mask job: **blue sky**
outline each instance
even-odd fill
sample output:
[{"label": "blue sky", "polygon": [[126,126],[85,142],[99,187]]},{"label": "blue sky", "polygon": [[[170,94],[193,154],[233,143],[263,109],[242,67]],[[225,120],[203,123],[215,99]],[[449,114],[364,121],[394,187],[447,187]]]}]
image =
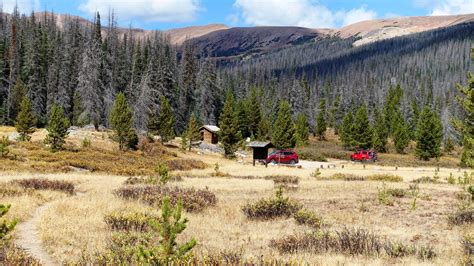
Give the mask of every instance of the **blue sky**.
[{"label": "blue sky", "polygon": [[53,10],[57,13],[68,13],[90,18],[95,11],[100,11],[104,18],[110,7],[116,12],[120,26],[129,26],[151,29],[165,29],[196,25],[203,25],[213,23],[221,23],[232,26],[286,25],[319,28],[337,28],[363,20],[401,16],[448,15],[474,13],[474,0],[3,0],[3,9],[9,13],[16,2],[22,11],[28,13],[32,11]]}]

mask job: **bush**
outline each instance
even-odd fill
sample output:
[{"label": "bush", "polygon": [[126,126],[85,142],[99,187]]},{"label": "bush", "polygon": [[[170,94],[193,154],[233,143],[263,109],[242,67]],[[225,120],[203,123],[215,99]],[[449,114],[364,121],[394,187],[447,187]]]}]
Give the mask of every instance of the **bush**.
[{"label": "bush", "polygon": [[413,180],[412,183],[439,183],[439,181],[438,180],[428,176],[424,176]]},{"label": "bush", "polygon": [[386,191],[389,195],[398,198],[403,198],[405,197],[407,193],[406,190],[397,188],[388,188]]},{"label": "bush", "polygon": [[301,225],[307,225],[314,228],[320,228],[322,225],[322,221],[320,217],[314,212],[307,210],[304,209],[300,210],[294,214],[294,217],[297,223]]},{"label": "bush", "polygon": [[382,188],[378,188],[378,192],[377,196],[379,203],[389,206],[393,206],[394,204],[393,199],[392,201],[391,195],[386,187],[385,183],[384,182]]},{"label": "bush", "polygon": [[[155,176],[150,176],[148,177],[131,177],[127,178],[124,184],[129,185],[143,184],[154,185],[158,184],[158,180],[159,181]],[[168,181],[181,181],[183,180],[181,176],[175,175],[170,175]]]},{"label": "bush", "polygon": [[459,211],[456,213],[448,217],[450,223],[454,225],[472,224],[474,221],[474,211],[472,208],[471,210]]},{"label": "bush", "polygon": [[242,208],[243,213],[250,219],[259,219],[266,220],[275,218],[280,217],[289,217],[296,213],[297,211],[301,209],[301,205],[297,202],[288,198],[283,197],[283,192],[282,188],[279,188],[276,193],[276,196],[273,198],[265,199],[261,199],[254,203],[249,203],[245,204]]},{"label": "bush", "polygon": [[154,219],[154,217],[146,214],[138,213],[131,213],[125,214],[117,212],[114,212],[104,217],[104,220],[111,230],[120,231],[132,231],[145,232],[150,229],[149,224],[150,220]]},{"label": "bush", "polygon": [[9,149],[10,143],[10,142],[7,136],[3,136],[0,140],[0,157],[4,158],[7,157],[10,151]]},{"label": "bush", "polygon": [[170,160],[166,162],[167,166],[168,166],[169,170],[173,171],[176,170],[180,170],[185,171],[195,169],[203,169],[207,168],[207,164],[199,160],[189,159],[178,159],[174,160]]},{"label": "bush", "polygon": [[371,175],[366,177],[366,180],[375,181],[396,182],[402,182],[403,180],[403,178],[399,176],[388,174],[377,174],[375,175]]},{"label": "bush", "polygon": [[312,252],[317,254],[324,253],[335,253],[354,256],[356,255],[377,256],[384,254],[390,257],[401,257],[414,255],[421,259],[431,259],[436,256],[436,252],[430,247],[424,247],[408,246],[401,243],[396,243],[384,240],[379,236],[373,233],[363,229],[352,229],[346,228],[342,230],[331,232],[321,230],[286,236],[276,240],[275,239],[270,242],[270,246],[277,249],[280,253],[294,253],[304,251]]},{"label": "bush", "polygon": [[217,202],[215,194],[206,189],[201,189],[197,190],[193,188],[187,188],[171,187],[156,185],[140,185],[138,186],[125,186],[115,191],[115,194],[120,197],[126,199],[133,199],[142,201],[153,206],[158,206],[162,203],[163,198],[169,196],[172,204],[176,204],[181,197],[183,201],[183,206],[186,211],[194,212],[198,212],[209,206],[214,206]]},{"label": "bush", "polygon": [[81,144],[82,148],[88,148],[92,146],[92,143],[90,139],[86,137],[84,138],[83,139]]},{"label": "bush", "polygon": [[0,249],[0,265],[21,265],[38,266],[42,265],[38,260],[28,254],[27,252],[12,244],[6,244],[8,245],[1,246]]},{"label": "bush", "polygon": [[75,187],[73,183],[68,181],[60,180],[52,180],[36,178],[31,178],[29,179],[23,179],[15,180],[11,181],[19,185],[24,188],[29,188],[37,190],[54,190],[64,192],[72,195],[75,191]]}]

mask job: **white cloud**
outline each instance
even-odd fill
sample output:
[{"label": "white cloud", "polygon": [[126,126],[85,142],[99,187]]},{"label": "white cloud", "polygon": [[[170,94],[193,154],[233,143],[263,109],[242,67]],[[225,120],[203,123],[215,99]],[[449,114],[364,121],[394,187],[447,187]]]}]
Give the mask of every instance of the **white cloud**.
[{"label": "white cloud", "polygon": [[296,26],[316,28],[333,28],[341,25],[345,25],[363,20],[372,19],[376,17],[376,13],[363,7],[346,11],[342,11],[334,12],[325,6],[309,0],[236,0],[234,6],[239,12],[244,22],[250,25]]},{"label": "white cloud", "polygon": [[102,14],[108,14],[108,10],[113,10],[120,21],[127,21],[138,20],[146,22],[152,22],[156,21],[163,22],[181,22],[192,21],[195,17],[200,8],[198,0],[117,0],[87,0],[85,3],[80,5],[79,9],[85,12],[93,13],[98,11]]},{"label": "white cloud", "polygon": [[372,11],[373,10],[368,10],[364,7],[362,7],[357,9],[353,9],[347,12],[342,14],[343,22],[343,26],[352,24],[358,22],[362,21],[375,19],[377,16],[376,12]]},{"label": "white cloud", "polygon": [[24,14],[28,14],[32,12],[33,11],[40,11],[40,1],[38,0],[0,0],[0,5],[4,6],[3,7],[3,11],[7,13],[12,13],[14,9],[15,5],[17,5],[20,12],[20,13]]},{"label": "white cloud", "polygon": [[452,15],[465,14],[474,13],[474,0],[445,0],[443,1],[436,1],[438,2],[434,5],[434,7],[431,11],[430,15],[434,16],[445,15]]}]

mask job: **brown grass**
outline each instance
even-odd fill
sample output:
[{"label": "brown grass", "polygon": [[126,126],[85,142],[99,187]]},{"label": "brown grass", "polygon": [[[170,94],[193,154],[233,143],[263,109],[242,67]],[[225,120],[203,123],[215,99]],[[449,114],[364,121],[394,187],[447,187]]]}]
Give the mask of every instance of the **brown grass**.
[{"label": "brown grass", "polygon": [[54,190],[67,193],[71,195],[75,193],[74,189],[75,189],[74,185],[72,182],[61,180],[50,180],[42,178],[28,178],[30,179],[25,179],[13,180],[12,182],[17,184],[22,187],[26,189],[43,190]]}]

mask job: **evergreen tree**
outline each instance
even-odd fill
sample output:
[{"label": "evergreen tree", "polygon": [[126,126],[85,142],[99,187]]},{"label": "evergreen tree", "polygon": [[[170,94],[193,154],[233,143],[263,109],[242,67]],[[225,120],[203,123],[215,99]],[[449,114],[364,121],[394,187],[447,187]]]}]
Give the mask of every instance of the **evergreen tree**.
[{"label": "evergreen tree", "polygon": [[256,139],[259,140],[269,140],[271,139],[270,132],[270,124],[269,124],[267,119],[261,119],[258,125],[256,136]]},{"label": "evergreen tree", "polygon": [[362,105],[357,111],[354,119],[353,128],[353,136],[352,138],[354,142],[354,147],[362,149],[368,149],[372,147],[372,141],[373,135],[372,128],[369,121],[367,109],[365,105]]},{"label": "evergreen tree", "polygon": [[200,129],[200,125],[194,113],[192,113],[188,123],[188,125],[185,133],[186,137],[186,138],[189,142],[189,146],[188,147],[190,152],[193,143],[201,140],[201,135],[199,129]]},{"label": "evergreen tree", "polygon": [[326,103],[325,99],[321,99],[320,102],[319,106],[319,110],[317,118],[316,130],[315,132],[319,139],[320,140],[325,140],[325,134],[327,127],[325,116],[326,116]]},{"label": "evergreen tree", "polygon": [[250,108],[249,104],[246,100],[242,100],[237,102],[236,107],[236,113],[238,121],[239,130],[243,139],[245,139],[252,136],[250,130]]},{"label": "evergreen tree", "polygon": [[175,137],[174,126],[175,122],[172,109],[170,104],[168,100],[163,96],[161,96],[160,103],[161,101],[160,108],[159,129],[159,135],[160,133],[162,144],[163,142],[167,142],[169,141]]},{"label": "evergreen tree", "polygon": [[35,126],[37,121],[35,115],[32,110],[31,102],[27,96],[24,96],[20,106],[20,110],[17,116],[15,126],[17,131],[20,135],[19,140],[24,141],[29,141],[31,137],[30,135],[35,132]]},{"label": "evergreen tree", "polygon": [[408,146],[410,140],[409,127],[400,111],[398,111],[394,120],[394,128],[393,139],[395,147],[397,153],[404,153],[405,148]]},{"label": "evergreen tree", "polygon": [[169,265],[176,261],[180,261],[179,259],[183,258],[186,254],[190,252],[197,242],[193,239],[179,246],[176,239],[186,228],[188,219],[182,217],[182,212],[183,204],[180,198],[175,206],[171,206],[169,197],[164,197],[161,206],[161,217],[150,221],[150,225],[153,231],[157,233],[159,237],[159,241],[157,245],[149,249],[142,247],[144,246],[139,247],[139,259],[150,265]]},{"label": "evergreen tree", "polygon": [[61,150],[69,133],[68,134],[68,129],[70,125],[69,121],[65,116],[63,108],[56,104],[53,104],[51,108],[47,129],[48,133],[44,141],[45,143],[51,146],[52,151],[56,151]]},{"label": "evergreen tree", "polygon": [[340,95],[337,95],[335,101],[334,99],[333,104],[330,111],[328,119],[328,126],[333,128],[336,135],[337,133],[338,135],[338,129],[342,119],[343,119],[343,115],[341,111],[340,104],[341,106],[341,99]]},{"label": "evergreen tree", "polygon": [[386,152],[387,150],[386,146],[388,141],[388,129],[386,126],[385,118],[383,114],[377,109],[375,109],[375,120],[374,131],[373,146],[376,151],[381,152]]},{"label": "evergreen tree", "polygon": [[219,123],[220,130],[219,133],[219,137],[224,149],[225,155],[232,158],[237,150],[237,143],[241,140],[242,136],[239,129],[239,123],[237,115],[234,109],[234,98],[231,91],[228,91],[226,99],[222,112],[220,116]]},{"label": "evergreen tree", "polygon": [[[2,219],[0,222],[0,241],[6,240],[5,239],[9,233],[13,231],[16,225],[16,221],[9,221],[5,219]],[[0,218],[2,218],[7,214],[10,209],[11,205],[8,205],[0,204]]]},{"label": "evergreen tree", "polygon": [[[468,73],[468,84],[465,88],[458,83],[456,86],[461,95],[456,98],[459,104],[465,112],[465,115],[463,119],[458,119],[453,122],[456,128],[462,135],[462,139],[463,151],[461,157],[461,165],[465,167],[469,167],[474,168],[474,73]],[[471,48],[471,62],[474,58],[474,48]]]},{"label": "evergreen tree", "polygon": [[21,79],[17,80],[14,86],[10,96],[10,114],[15,120],[21,108],[21,104],[24,98],[27,94],[27,89],[25,85]]},{"label": "evergreen tree", "polygon": [[273,126],[272,138],[272,142],[277,149],[287,149],[292,148],[296,145],[295,130],[294,124],[291,117],[291,113],[289,105],[287,101],[281,100],[277,113],[277,117]]},{"label": "evergreen tree", "polygon": [[416,154],[420,159],[424,160],[428,160],[431,158],[439,158],[441,154],[440,150],[442,139],[442,126],[441,121],[438,115],[428,107],[425,107],[421,113],[419,119],[417,126],[416,139],[417,142],[416,147]]},{"label": "evergreen tree", "polygon": [[299,113],[296,118],[295,124],[296,144],[298,146],[304,146],[308,144],[309,140],[309,124],[307,118],[304,114],[300,113]]},{"label": "evergreen tree", "polygon": [[418,105],[415,99],[411,103],[410,113],[409,126],[409,134],[411,139],[414,140],[415,138],[416,127],[418,120],[420,112]]},{"label": "evergreen tree", "polygon": [[73,125],[78,126],[84,126],[84,121],[81,121],[80,116],[82,114],[83,110],[81,101],[81,97],[78,91],[77,90],[74,94],[73,99],[73,104],[72,119]]},{"label": "evergreen tree", "polygon": [[400,109],[401,99],[403,95],[403,90],[402,90],[400,85],[395,86],[397,87],[390,87],[386,98],[386,102],[385,102],[383,114],[385,118],[387,128],[388,128],[389,135],[393,136],[394,131],[396,122],[396,114],[399,109]]},{"label": "evergreen tree", "polygon": [[131,110],[126,102],[125,95],[122,93],[117,94],[117,95],[109,117],[111,127],[114,131],[116,141],[119,143],[119,149],[123,151],[127,148],[128,144],[133,140],[134,132],[132,128],[133,122]]},{"label": "evergreen tree", "polygon": [[339,133],[340,139],[345,149],[352,149],[354,146],[354,141],[353,137],[354,131],[354,117],[352,113],[353,112],[348,112],[344,117],[343,121],[340,127]]},{"label": "evergreen tree", "polygon": [[[255,138],[258,136],[258,132],[260,127],[260,124],[262,119],[262,115],[261,104],[258,98],[257,94],[257,90],[254,86],[250,91],[250,94],[248,98],[248,110],[249,108],[248,117],[249,119],[248,124],[250,136],[254,136]],[[268,129],[265,134],[263,135],[268,135]]]},{"label": "evergreen tree", "polygon": [[177,125],[178,131],[181,131],[186,123],[186,121],[190,116],[190,114],[194,109],[196,98],[195,100],[195,95],[197,84],[197,62],[195,53],[194,48],[187,41],[184,46],[182,69],[181,74],[181,78],[182,82],[180,86],[179,97],[179,118],[177,121]]},{"label": "evergreen tree", "polygon": [[203,69],[201,74],[200,89],[201,94],[200,101],[201,117],[204,124],[215,125],[217,121],[216,120],[218,113],[217,113],[219,105],[219,88],[217,82],[217,78],[216,74],[215,63],[209,59],[204,62]]},{"label": "evergreen tree", "polygon": [[159,133],[160,126],[160,122],[156,112],[150,111],[148,114],[147,123],[147,127],[148,133],[149,133],[153,135],[158,135]]}]

